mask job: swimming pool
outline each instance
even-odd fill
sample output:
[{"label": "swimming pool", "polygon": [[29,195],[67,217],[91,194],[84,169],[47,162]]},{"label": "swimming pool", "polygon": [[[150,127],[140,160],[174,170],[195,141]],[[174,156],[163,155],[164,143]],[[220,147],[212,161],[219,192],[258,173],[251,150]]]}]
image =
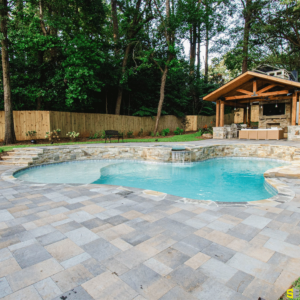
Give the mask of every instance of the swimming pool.
[{"label": "swimming pool", "polygon": [[199,200],[206,200],[230,202],[240,202],[260,200],[272,197],[276,194],[275,190],[268,185],[264,179],[263,174],[266,170],[287,164],[283,162],[265,159],[261,159],[245,158],[241,159],[235,158],[226,158],[222,159],[212,159],[201,162],[186,164],[180,164],[164,163],[160,164],[129,161],[107,161],[103,160],[85,161],[79,161],[64,163],[53,164],[25,169],[14,174],[15,177],[22,180],[40,183],[76,183],[85,184],[89,183],[98,184],[105,184],[146,189],[162,192],[177,196]]}]

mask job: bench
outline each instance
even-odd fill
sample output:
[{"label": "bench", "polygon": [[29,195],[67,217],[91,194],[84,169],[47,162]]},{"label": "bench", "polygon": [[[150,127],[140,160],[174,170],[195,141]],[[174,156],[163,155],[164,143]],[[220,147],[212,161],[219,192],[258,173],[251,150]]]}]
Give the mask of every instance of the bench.
[{"label": "bench", "polygon": [[111,143],[111,138],[113,137],[118,138],[118,143],[119,141],[119,139],[122,138],[122,143],[123,141],[123,133],[119,133],[118,131],[114,130],[105,130],[105,142],[106,144],[106,140],[109,139]]}]

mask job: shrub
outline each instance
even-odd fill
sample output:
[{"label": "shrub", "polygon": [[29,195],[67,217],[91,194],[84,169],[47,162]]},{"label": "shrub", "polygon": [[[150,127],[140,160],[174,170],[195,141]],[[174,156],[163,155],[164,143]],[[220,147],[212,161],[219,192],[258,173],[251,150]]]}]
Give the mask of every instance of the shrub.
[{"label": "shrub", "polygon": [[100,132],[96,132],[93,136],[92,133],[89,137],[89,139],[97,139],[101,137],[101,133]]},{"label": "shrub", "polygon": [[80,133],[79,132],[71,131],[73,132],[69,132],[65,135],[67,136],[72,140],[74,140],[78,137]]},{"label": "shrub", "polygon": [[170,130],[171,129],[165,128],[167,129],[163,129],[161,133],[162,136],[167,136],[169,134]]},{"label": "shrub", "polygon": [[60,140],[59,137],[59,135],[61,131],[60,129],[56,129],[50,132],[46,132],[46,134],[45,138],[48,139],[49,139],[50,142],[54,142],[56,140]]},{"label": "shrub", "polygon": [[154,132],[152,131],[151,130],[149,135],[152,137],[154,137]]},{"label": "shrub", "polygon": [[182,135],[182,134],[184,130],[179,128],[178,126],[174,132],[175,135]]},{"label": "shrub", "polygon": [[30,136],[31,138],[35,137],[37,132],[35,131],[27,131],[26,134],[26,136]]},{"label": "shrub", "polygon": [[161,134],[157,131],[156,136],[157,137]]},{"label": "shrub", "polygon": [[197,135],[198,136],[202,136],[203,133],[201,129],[199,129]]},{"label": "shrub", "polygon": [[139,137],[143,136],[143,128],[140,128],[142,129],[138,132],[138,136],[141,136]]},{"label": "shrub", "polygon": [[102,129],[101,134],[100,138],[102,139],[105,139],[106,134],[104,129],[103,131]]},{"label": "shrub", "polygon": [[129,138],[133,137],[133,131],[128,131],[127,134],[128,139]]}]

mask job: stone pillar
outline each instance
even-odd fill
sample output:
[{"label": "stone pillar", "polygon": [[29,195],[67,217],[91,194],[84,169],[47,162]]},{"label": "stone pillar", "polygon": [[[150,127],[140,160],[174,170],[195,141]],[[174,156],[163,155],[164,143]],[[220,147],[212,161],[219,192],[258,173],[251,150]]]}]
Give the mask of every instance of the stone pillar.
[{"label": "stone pillar", "polygon": [[288,134],[287,139],[290,141],[300,141],[300,126],[288,126]]},{"label": "stone pillar", "polygon": [[226,139],[226,128],[222,127],[213,127],[213,139]]}]

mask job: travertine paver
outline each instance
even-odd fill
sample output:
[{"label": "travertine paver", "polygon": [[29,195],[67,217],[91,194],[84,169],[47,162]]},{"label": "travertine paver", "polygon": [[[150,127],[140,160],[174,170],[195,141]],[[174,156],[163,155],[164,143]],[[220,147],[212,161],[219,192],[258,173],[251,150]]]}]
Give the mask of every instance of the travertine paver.
[{"label": "travertine paver", "polygon": [[[270,300],[278,298],[300,274],[300,180],[280,178],[297,194],[290,203],[282,196],[283,201],[271,206],[262,202],[259,206],[196,204],[178,202],[179,197],[168,195],[144,194],[142,190],[114,186],[34,184],[0,180],[0,298],[7,300],[50,300],[133,299],[137,300],[150,299],[172,300],[177,299],[216,299],[245,300],[262,298]],[[10,169],[5,166],[0,166],[0,173]]]}]

